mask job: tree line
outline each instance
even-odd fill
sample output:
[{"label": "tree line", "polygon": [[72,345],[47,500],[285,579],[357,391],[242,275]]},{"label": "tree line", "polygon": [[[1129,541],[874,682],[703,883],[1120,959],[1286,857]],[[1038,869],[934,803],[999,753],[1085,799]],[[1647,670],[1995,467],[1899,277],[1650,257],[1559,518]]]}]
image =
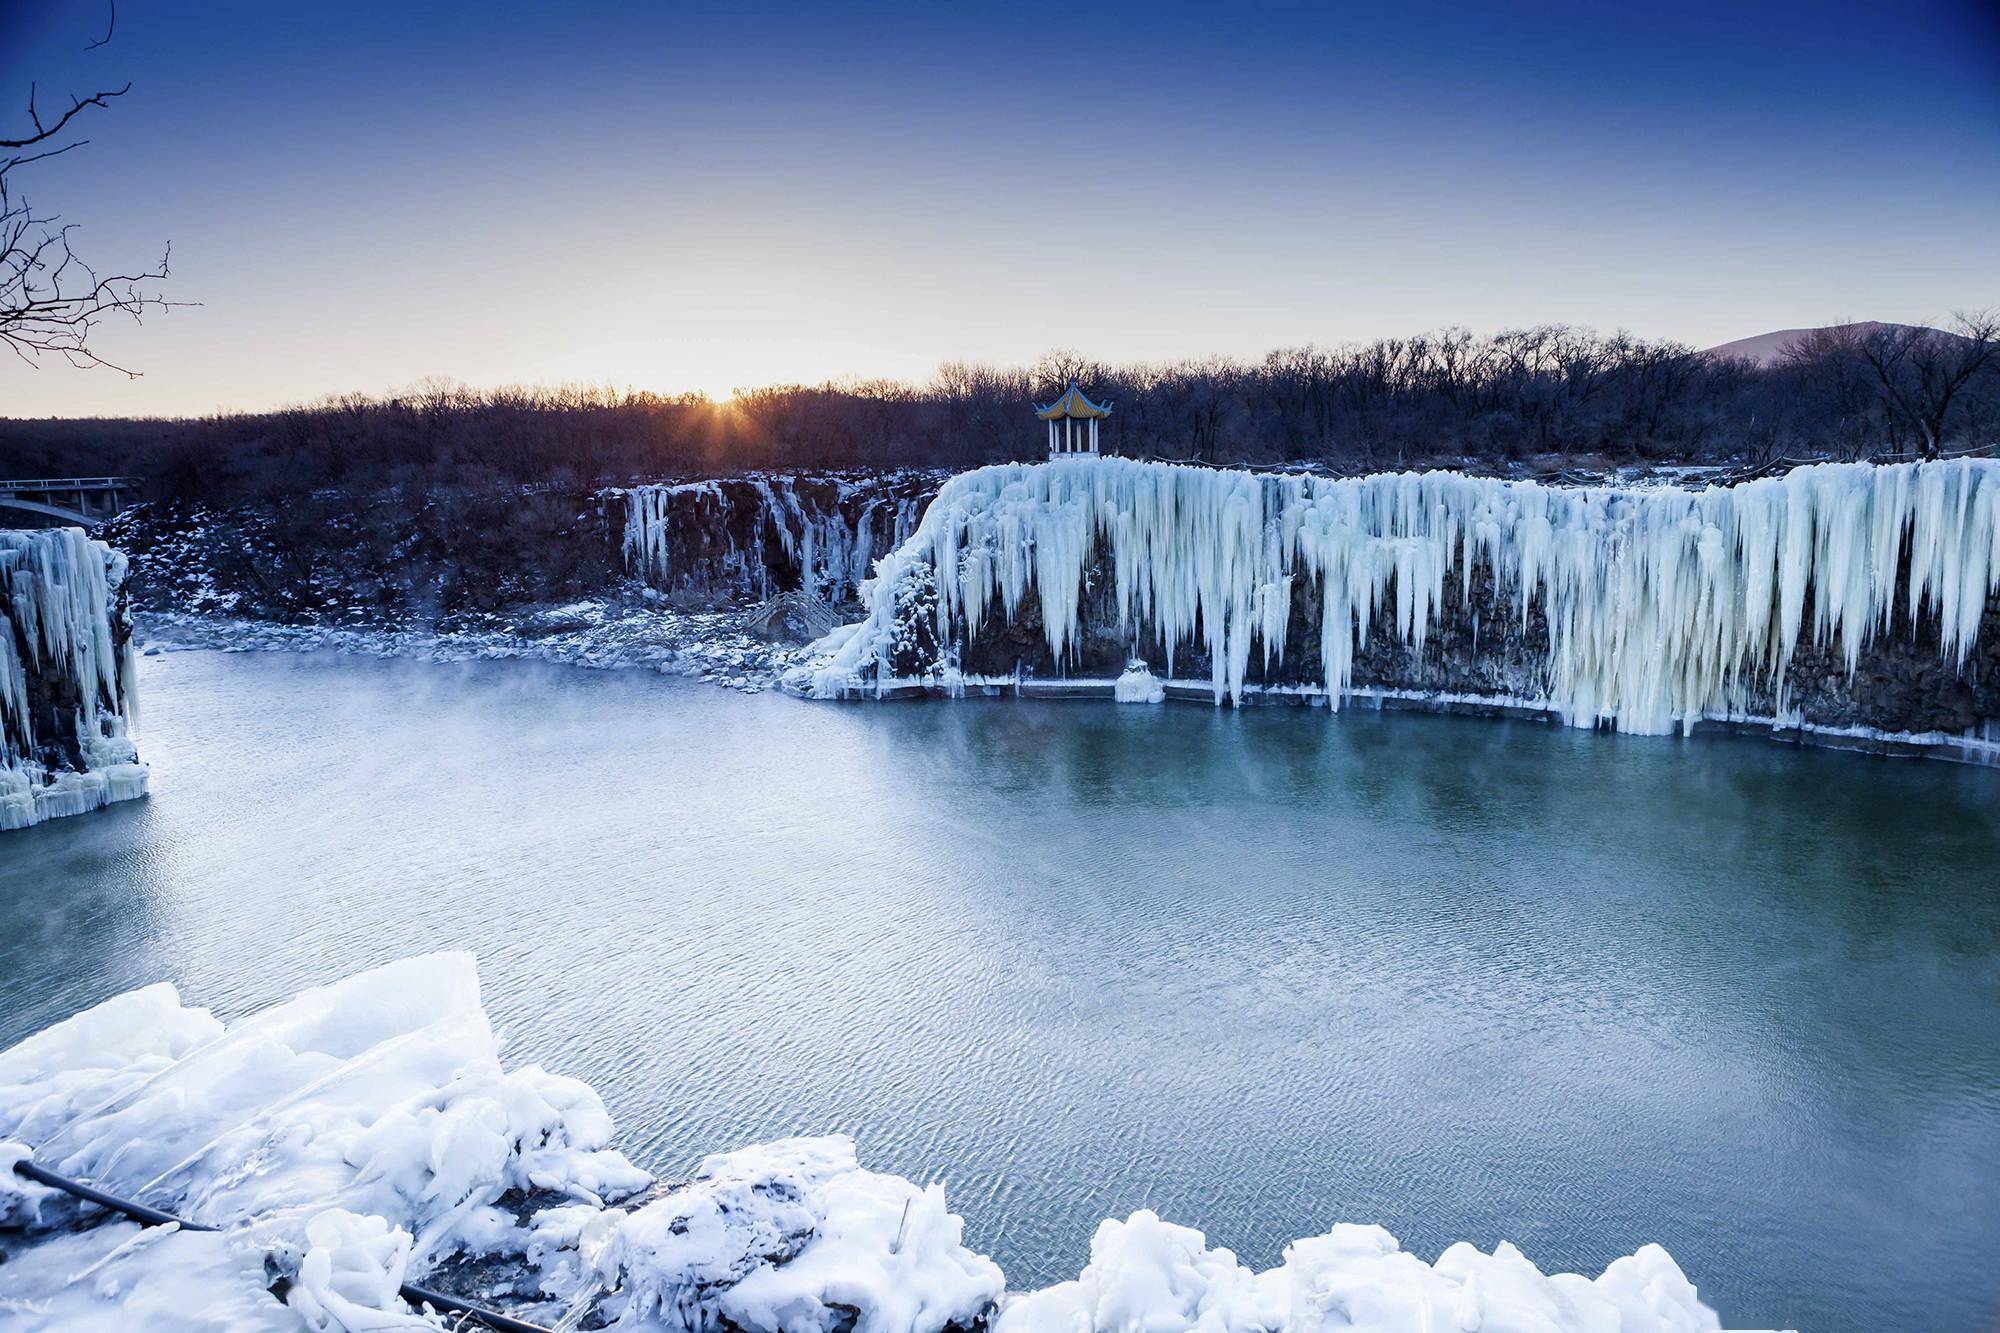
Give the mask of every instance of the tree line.
[{"label": "tree line", "polygon": [[776,386],[743,391],[725,401],[585,386],[479,389],[435,379],[387,396],[346,395],[267,412],[184,419],[0,420],[0,477],[117,472],[146,476],[162,496],[230,500],[323,487],[383,488],[584,483],[762,468],[960,467],[1040,455],[1045,438],[1029,407],[1053,400],[1071,380],[1115,409],[1103,435],[1106,448],[1129,456],[1232,465],[1308,462],[1344,471],[1439,465],[1559,467],[1573,462],[1710,461],[1931,456],[2000,439],[2000,318],[1969,313],[1945,330],[1895,325],[1845,325],[1803,336],[1773,365],[1720,357],[1676,343],[1549,324],[1479,338],[1461,328],[1345,346],[1280,349],[1255,362],[1214,357],[1157,365],[1108,365],[1073,352],[1052,352],[1030,368],[947,363],[925,384],[880,381]]}]

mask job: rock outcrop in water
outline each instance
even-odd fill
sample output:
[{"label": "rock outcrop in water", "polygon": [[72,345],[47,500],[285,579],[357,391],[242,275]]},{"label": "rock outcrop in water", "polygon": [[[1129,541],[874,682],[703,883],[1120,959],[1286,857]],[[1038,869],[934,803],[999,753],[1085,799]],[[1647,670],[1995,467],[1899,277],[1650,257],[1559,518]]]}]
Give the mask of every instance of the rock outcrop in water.
[{"label": "rock outcrop in water", "polygon": [[135,683],[124,589],[127,562],[122,555],[73,527],[24,531],[0,531],[0,830],[15,829],[144,794],[147,774],[127,733],[135,714]]},{"label": "rock outcrop in water", "polygon": [[985,468],[956,478],[939,493],[916,533],[886,561],[863,620],[800,683],[822,697],[883,692],[915,682],[950,691],[969,679],[1080,676],[1111,681],[1135,652],[1181,682],[1201,681],[1212,700],[1413,696],[1535,708],[1577,725],[1659,734],[1714,720],[1762,719],[1792,728],[1946,734],[1969,752],[2000,743],[2000,461],[1974,460],[1883,466],[1827,464],[1733,487],[1568,488],[1434,472],[1346,479],[1225,471],[1107,458]]}]

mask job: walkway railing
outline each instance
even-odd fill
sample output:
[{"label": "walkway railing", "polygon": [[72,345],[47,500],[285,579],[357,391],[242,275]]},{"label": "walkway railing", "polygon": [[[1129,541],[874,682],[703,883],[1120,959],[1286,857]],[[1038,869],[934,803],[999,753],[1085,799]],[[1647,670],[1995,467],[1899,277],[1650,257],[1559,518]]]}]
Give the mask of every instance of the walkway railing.
[{"label": "walkway railing", "polygon": [[0,491],[17,492],[60,492],[134,490],[141,486],[141,479],[133,477],[109,476],[64,478],[0,480]]}]

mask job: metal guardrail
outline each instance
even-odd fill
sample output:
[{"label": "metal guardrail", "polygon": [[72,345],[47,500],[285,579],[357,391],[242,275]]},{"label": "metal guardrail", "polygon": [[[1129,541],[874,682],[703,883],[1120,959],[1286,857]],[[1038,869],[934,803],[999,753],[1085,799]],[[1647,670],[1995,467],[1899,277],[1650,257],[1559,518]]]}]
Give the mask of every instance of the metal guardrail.
[{"label": "metal guardrail", "polygon": [[139,489],[141,482],[140,478],[115,476],[0,480],[0,491],[57,492],[124,490]]}]

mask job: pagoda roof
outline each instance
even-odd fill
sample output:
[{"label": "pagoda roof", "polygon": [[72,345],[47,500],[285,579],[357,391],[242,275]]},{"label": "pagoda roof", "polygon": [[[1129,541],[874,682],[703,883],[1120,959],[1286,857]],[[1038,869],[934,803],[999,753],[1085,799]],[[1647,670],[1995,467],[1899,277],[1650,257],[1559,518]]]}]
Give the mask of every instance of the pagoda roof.
[{"label": "pagoda roof", "polygon": [[1112,414],[1111,403],[1099,404],[1091,402],[1081,391],[1076,381],[1072,380],[1067,388],[1055,402],[1045,407],[1036,407],[1036,417],[1042,420],[1053,420],[1065,418],[1105,418]]}]

